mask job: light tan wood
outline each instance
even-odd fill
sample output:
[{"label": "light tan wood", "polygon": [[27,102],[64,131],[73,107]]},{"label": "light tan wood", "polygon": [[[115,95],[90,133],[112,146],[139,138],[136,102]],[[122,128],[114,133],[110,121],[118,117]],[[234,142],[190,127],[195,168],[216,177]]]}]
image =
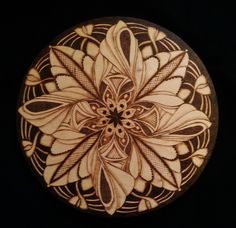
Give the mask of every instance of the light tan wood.
[{"label": "light tan wood", "polygon": [[216,126],[217,112],[215,104],[214,91],[205,68],[182,41],[175,41],[173,34],[146,22],[133,19],[102,19],[75,28],[47,49],[27,74],[19,108],[21,132],[20,136],[24,151],[35,171],[42,179],[47,187],[52,189],[59,197],[82,210],[111,215],[135,214],[165,205],[176,197],[193,183],[209,155],[216,134],[211,126]]}]

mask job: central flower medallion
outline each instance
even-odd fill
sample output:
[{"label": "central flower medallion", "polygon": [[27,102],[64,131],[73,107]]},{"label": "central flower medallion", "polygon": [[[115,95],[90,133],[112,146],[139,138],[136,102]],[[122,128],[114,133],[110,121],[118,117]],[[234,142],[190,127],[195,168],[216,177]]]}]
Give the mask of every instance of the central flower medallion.
[{"label": "central flower medallion", "polygon": [[22,146],[34,169],[46,184],[50,188],[58,195],[74,206],[81,209],[110,214],[108,215],[140,212],[157,207],[178,195],[199,169],[208,153],[208,146],[211,134],[212,119],[211,90],[206,77],[190,57],[188,50],[183,50],[160,29],[147,25],[127,21],[117,20],[113,23],[88,24],[75,29],[69,34],[47,49],[45,53],[29,71],[27,75],[21,103],[19,107]]}]

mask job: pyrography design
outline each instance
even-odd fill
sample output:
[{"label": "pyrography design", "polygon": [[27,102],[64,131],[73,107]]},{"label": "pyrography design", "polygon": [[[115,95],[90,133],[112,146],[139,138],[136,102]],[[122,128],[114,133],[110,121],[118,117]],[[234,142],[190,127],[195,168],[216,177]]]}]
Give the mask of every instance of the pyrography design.
[{"label": "pyrography design", "polygon": [[189,58],[188,50],[183,50],[160,29],[133,22],[125,22],[120,20],[113,24],[89,24],[76,28],[65,36],[54,45],[48,47],[43,56],[32,67],[27,74],[19,108],[22,146],[33,168],[44,181],[49,188],[66,201],[80,209],[110,214],[136,213],[158,207],[173,198],[194,176],[196,172],[202,165],[208,153],[208,147],[211,136],[211,115],[212,111],[211,91],[206,78],[201,72],[196,63]]}]

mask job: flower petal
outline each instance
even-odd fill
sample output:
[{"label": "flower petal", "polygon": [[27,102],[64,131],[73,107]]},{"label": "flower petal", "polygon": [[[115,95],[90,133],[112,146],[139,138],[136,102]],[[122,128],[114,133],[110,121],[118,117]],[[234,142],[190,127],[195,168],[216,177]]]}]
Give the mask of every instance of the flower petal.
[{"label": "flower petal", "polygon": [[142,74],[143,75],[142,69],[143,67],[142,56],[140,51],[138,47],[138,42],[134,35],[125,22],[119,21],[116,25],[112,26],[107,32],[106,39],[101,42],[100,49],[101,53],[118,69],[121,74],[126,75],[133,79],[138,89],[141,85],[143,80]]},{"label": "flower petal", "polygon": [[51,134],[56,131],[62,122],[66,117],[71,108],[72,104],[76,103],[77,100],[73,98],[68,96],[66,92],[61,91],[59,92],[55,92],[48,95],[43,95],[26,102],[23,106],[18,109],[19,113],[28,121],[35,126],[39,127],[41,131],[47,134]]},{"label": "flower petal", "polygon": [[126,128],[130,129],[135,127],[136,126],[133,120],[129,119],[122,119],[121,121],[123,126]]},{"label": "flower petal", "polygon": [[79,140],[75,142],[74,143],[68,140],[65,141],[68,143],[61,142],[60,140],[56,139],[52,145],[51,149],[51,153],[54,154],[60,154],[68,151],[75,148],[81,140]]},{"label": "flower petal", "polygon": [[[120,112],[127,109],[127,101],[124,99],[122,99],[118,102],[117,107],[117,111]],[[131,112],[130,113],[131,115]]]},{"label": "flower petal", "polygon": [[107,212],[112,215],[113,213],[125,203],[126,197],[128,195],[129,195],[133,188],[134,184],[134,180],[132,176],[120,169],[108,163],[105,163],[104,167],[100,164],[99,174],[97,176],[98,180],[95,181],[96,185],[95,186],[96,191],[99,197]]},{"label": "flower petal", "polygon": [[109,113],[108,109],[104,107],[100,107],[102,108],[97,108],[97,110],[96,110],[99,115],[103,116],[107,116]]},{"label": "flower petal", "polygon": [[76,129],[72,128],[73,127],[68,124],[65,123],[61,125],[58,129],[53,135],[55,138],[60,139],[67,140],[83,138],[85,135],[81,133]]},{"label": "flower petal", "polygon": [[136,109],[132,108],[130,108],[126,109],[122,114],[122,117],[126,118],[130,118],[133,117],[134,113],[135,115]]},{"label": "flower petal", "polygon": [[140,101],[144,101],[151,102],[155,104],[159,107],[166,111],[167,112],[174,113],[178,107],[184,103],[182,99],[174,95],[164,94],[160,93],[152,94],[152,93],[140,99]]},{"label": "flower petal", "polygon": [[75,99],[79,101],[83,100],[87,100],[92,98],[91,94],[90,94],[86,91],[78,87],[71,87],[69,88],[65,88],[61,91],[54,92],[55,95],[60,94],[62,93],[60,92],[63,92],[63,96]]},{"label": "flower petal", "polygon": [[194,109],[196,108],[189,104],[182,104],[178,109],[171,117],[158,131],[158,138],[164,141],[168,141],[173,145],[177,144],[181,142],[186,141],[200,134],[211,126],[211,123],[207,116],[202,112],[198,110]]}]

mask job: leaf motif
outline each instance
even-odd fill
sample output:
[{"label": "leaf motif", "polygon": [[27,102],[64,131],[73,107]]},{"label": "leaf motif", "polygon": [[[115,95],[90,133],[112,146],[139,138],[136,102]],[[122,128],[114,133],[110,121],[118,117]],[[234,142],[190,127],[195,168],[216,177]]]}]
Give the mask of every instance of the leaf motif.
[{"label": "leaf motif", "polygon": [[118,69],[119,73],[128,76],[133,79],[138,89],[141,87],[143,80],[143,67],[142,56],[140,51],[138,47],[138,42],[134,35],[125,22],[119,21],[116,25],[112,26],[107,32],[106,39],[102,41],[100,47],[100,51],[105,58],[106,58]]},{"label": "leaf motif", "polygon": [[206,79],[207,78],[203,75],[202,75],[198,77],[195,83],[194,87],[197,92],[203,95],[210,95],[211,93],[211,91]]},{"label": "leaf motif", "polygon": [[34,145],[35,143],[30,142],[32,141],[27,140],[23,140],[22,143],[22,145],[26,154],[27,157],[31,157],[33,154],[35,150],[35,145]]},{"label": "leaf motif", "polygon": [[[162,181],[163,187],[167,189],[174,189],[176,190],[180,188],[181,182],[181,176],[180,163],[178,159],[176,157],[176,153],[175,151],[172,147],[168,147],[157,145],[153,143],[135,138],[135,142],[140,152],[149,165],[150,165],[154,172],[156,172]],[[166,182],[168,185],[163,184]],[[169,184],[172,187],[168,187]],[[155,184],[155,179],[154,182]]]},{"label": "leaf motif", "polygon": [[35,86],[41,83],[41,78],[39,73],[37,69],[35,68],[31,68],[28,73],[26,77],[25,84],[28,86]]},{"label": "leaf motif", "polygon": [[96,132],[86,137],[72,150],[67,153],[67,155],[64,160],[60,163],[53,167],[47,166],[44,173],[44,178],[47,183],[53,186],[63,185],[67,183],[68,183],[68,179],[70,172],[75,166],[79,164],[79,162],[83,157],[85,155],[90,151],[95,149],[96,147],[96,143],[99,137],[100,133],[101,132]]},{"label": "leaf motif", "polygon": [[153,199],[149,197],[143,197],[140,201],[138,207],[138,211],[140,212],[144,211],[149,210],[158,206],[158,203]]},{"label": "leaf motif", "polygon": [[94,25],[92,24],[88,24],[88,25],[76,28],[74,31],[80,36],[83,37],[88,37],[92,34]]},{"label": "leaf motif", "polygon": [[193,162],[195,166],[200,167],[203,163],[205,159],[206,155],[207,157],[208,149],[206,148],[202,148],[197,150],[191,155],[192,161]]},{"label": "leaf motif", "polygon": [[95,97],[97,97],[97,91],[95,86],[91,78],[88,74],[92,72],[92,60],[85,56],[83,61],[87,61],[84,66],[84,68],[78,63],[77,59],[79,59],[83,58],[80,51],[77,55],[75,52],[77,51],[70,50],[70,56],[67,50],[65,53],[65,50],[56,46],[57,47],[51,47],[50,53],[50,57],[51,65],[57,68],[55,73],[55,68],[52,68],[52,72],[57,75],[58,71],[58,67],[60,70],[60,74],[64,74],[74,78],[81,88],[86,91],[90,93]]},{"label": "leaf motif", "polygon": [[[176,52],[168,53],[164,56],[167,60],[167,62],[163,65],[161,64],[162,62],[160,61],[160,67],[156,74],[147,81],[144,85],[140,91],[137,96],[137,100],[147,95],[157,88],[157,86],[161,84],[162,81],[168,78],[176,76],[181,76],[185,74],[186,64],[187,61],[188,63],[188,55],[186,52],[182,51],[178,51],[176,54]],[[180,68],[180,73],[179,71]]]},{"label": "leaf motif", "polygon": [[79,196],[74,196],[71,198],[70,198],[68,202],[75,206],[80,208],[81,209],[85,210],[88,209],[88,206],[85,199],[83,199],[85,198],[80,195],[82,194],[77,195]]},{"label": "leaf motif", "polygon": [[166,36],[166,34],[161,31],[160,30],[153,27],[148,27],[147,32],[148,30],[148,35],[157,53],[158,51],[158,49],[156,45],[156,41],[158,41],[165,38]]},{"label": "leaf motif", "polygon": [[148,27],[148,34],[150,39],[154,44],[156,40],[157,41],[158,41],[165,38],[166,36],[166,34],[158,29],[157,29],[153,27]]}]

